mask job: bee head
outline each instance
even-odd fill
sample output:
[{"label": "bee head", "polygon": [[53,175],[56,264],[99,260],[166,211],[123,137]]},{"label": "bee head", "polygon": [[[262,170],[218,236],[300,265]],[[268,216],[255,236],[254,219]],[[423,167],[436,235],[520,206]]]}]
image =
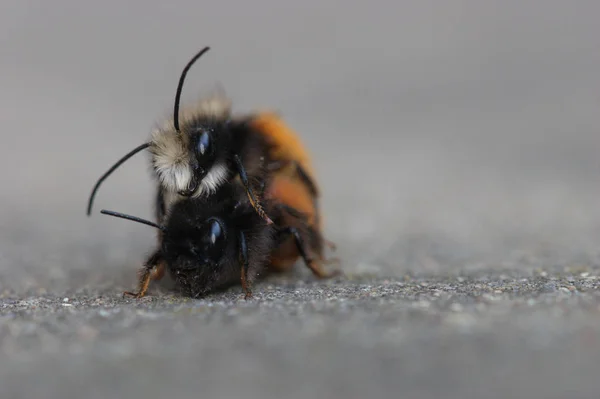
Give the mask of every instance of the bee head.
[{"label": "bee head", "polygon": [[230,119],[231,111],[231,104],[226,98],[218,97],[213,97],[202,100],[195,106],[181,113],[181,124],[179,130],[175,130],[173,120],[153,132],[149,148],[152,158],[152,166],[162,186],[168,190],[181,195],[198,197],[212,193],[230,177],[227,161],[227,156],[231,143]]},{"label": "bee head", "polygon": [[197,296],[214,289],[219,283],[222,277],[229,274],[227,270],[222,270],[231,265],[236,253],[236,243],[224,220],[217,217],[212,217],[192,225],[175,226],[165,234],[162,243],[162,250],[171,274],[181,288],[190,295]]}]

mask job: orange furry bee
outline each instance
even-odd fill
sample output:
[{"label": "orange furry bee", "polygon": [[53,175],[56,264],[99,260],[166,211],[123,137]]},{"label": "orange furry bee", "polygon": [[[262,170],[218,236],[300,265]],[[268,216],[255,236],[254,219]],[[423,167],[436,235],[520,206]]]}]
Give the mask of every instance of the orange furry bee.
[{"label": "orange furry bee", "polygon": [[[150,280],[163,278],[165,267],[173,274],[182,276],[182,268],[176,260],[178,253],[199,252],[189,241],[190,236],[206,242],[206,234],[211,231],[198,227],[199,220],[221,220],[212,226],[221,232],[230,229],[240,232],[262,225],[239,209],[247,210],[235,186],[240,183],[252,209],[268,227],[277,222],[272,228],[276,240],[268,243],[267,235],[258,234],[263,240],[248,242],[240,239],[237,245],[251,252],[264,253],[257,248],[269,248],[269,269],[282,271],[289,268],[301,256],[314,273],[321,278],[329,276],[319,266],[323,259],[323,244],[335,247],[322,237],[318,198],[319,194],[309,156],[296,133],[285,124],[275,113],[265,112],[246,115],[232,115],[230,101],[223,97],[212,97],[201,101],[195,106],[179,112],[179,103],[184,80],[188,70],[199,57],[207,51],[208,46],[193,57],[182,72],[177,89],[173,117],[153,132],[151,141],[138,147],[126,155],[105,173],[96,184],[89,199],[88,211],[90,215],[94,197],[101,183],[119,166],[137,152],[149,149],[157,181],[156,214],[158,224],[129,216],[108,211],[103,212],[159,227],[159,248],[147,261],[141,273],[138,293],[128,293],[138,298],[145,295]],[[194,262],[194,256],[188,256],[184,269],[197,281],[192,285],[188,277],[179,282],[192,295],[197,295],[221,284],[188,271]],[[225,266],[214,272],[229,282],[236,268],[232,266],[232,258],[227,258]],[[254,274],[242,267],[241,282],[244,287],[248,286]],[[259,270],[261,261],[249,259],[246,269]],[[174,237],[188,245],[165,248],[165,243],[177,242]],[[235,208],[239,219],[227,217],[225,210]],[[267,213],[263,208],[262,202],[269,203]],[[261,200],[257,197],[258,190],[266,197]],[[245,288],[247,297],[252,292]],[[240,248],[240,260],[244,258]],[[211,260],[213,266],[219,263]],[[198,266],[203,263],[196,259]]]},{"label": "orange furry bee", "polygon": [[[187,71],[210,47],[205,47],[190,60],[181,73],[176,93],[172,119],[166,121],[152,132],[150,141],[139,146],[117,161],[97,182],[93,189],[88,202],[87,214],[90,215],[95,195],[101,184],[111,173],[133,155],[147,148],[151,155],[151,163],[157,183],[156,212],[157,221],[161,222],[173,203],[183,198],[196,197],[205,197],[215,192],[219,186],[234,179],[239,178],[254,209],[268,224],[273,223],[265,213],[256,192],[256,182],[263,180],[266,170],[265,165],[273,161],[300,165],[300,169],[305,167],[305,152],[292,131],[281,135],[274,125],[281,123],[272,115],[257,113],[246,115],[233,115],[230,100],[221,95],[212,96],[180,111],[180,98]],[[300,170],[303,175],[312,172]],[[310,179],[305,179],[306,184],[311,184]]]}]

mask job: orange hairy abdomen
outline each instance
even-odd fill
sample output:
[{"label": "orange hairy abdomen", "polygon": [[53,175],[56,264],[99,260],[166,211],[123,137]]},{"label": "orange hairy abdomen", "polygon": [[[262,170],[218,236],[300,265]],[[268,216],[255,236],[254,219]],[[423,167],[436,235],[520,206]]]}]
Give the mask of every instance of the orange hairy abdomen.
[{"label": "orange hairy abdomen", "polygon": [[271,146],[272,148],[269,155],[272,160],[288,160],[297,162],[305,171],[317,187],[315,175],[311,158],[308,152],[297,133],[290,127],[274,112],[263,112],[256,115],[251,122],[252,126],[259,131]]}]

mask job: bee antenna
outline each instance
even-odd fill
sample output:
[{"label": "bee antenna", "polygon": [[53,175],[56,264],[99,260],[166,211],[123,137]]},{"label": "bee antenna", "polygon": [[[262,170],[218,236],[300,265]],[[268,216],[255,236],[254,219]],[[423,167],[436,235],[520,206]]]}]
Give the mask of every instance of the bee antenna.
[{"label": "bee antenna", "polygon": [[87,215],[90,216],[94,198],[99,187],[104,180],[115,170],[122,164],[131,157],[137,153],[149,147],[152,143],[144,143],[131,151],[124,156],[119,160],[103,175],[99,179],[93,189],[88,202]]},{"label": "bee antenna", "polygon": [[103,209],[100,213],[104,214],[121,218],[133,221],[157,228],[164,232],[165,231],[166,231],[165,227],[159,225],[150,221],[137,217],[121,213]]},{"label": "bee antenna", "polygon": [[188,71],[195,62],[206,52],[211,48],[207,46],[195,55],[188,63],[183,70],[180,77],[177,89],[174,106],[174,111],[173,118],[175,130],[180,133],[179,124],[179,108],[180,100],[183,84],[185,80],[186,75]]}]

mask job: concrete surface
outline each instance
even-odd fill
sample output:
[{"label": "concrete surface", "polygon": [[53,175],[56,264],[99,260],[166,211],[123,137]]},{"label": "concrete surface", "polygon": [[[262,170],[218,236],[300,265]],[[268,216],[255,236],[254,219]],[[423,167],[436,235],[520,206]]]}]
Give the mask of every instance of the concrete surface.
[{"label": "concrete surface", "polygon": [[[2,122],[0,218],[0,398],[219,397],[272,398],[598,398],[600,357],[600,170],[599,99],[600,87],[599,2],[526,1],[377,2],[307,1],[284,4],[266,0],[251,3],[143,2],[10,1],[1,4],[0,118]],[[175,296],[166,285],[153,287],[151,296],[138,302],[119,295],[134,284],[136,268],[154,243],[154,229],[98,215],[100,207],[151,217],[151,187],[144,155],[132,160],[102,186],[93,218],[85,217],[85,202],[95,179],[120,156],[146,139],[153,124],[170,112],[179,71],[195,50],[207,44],[214,47],[191,73],[183,97],[187,102],[221,84],[240,110],[275,105],[300,132],[313,152],[323,186],[327,237],[337,243],[347,277],[318,283],[299,265],[294,275],[268,280],[255,289],[256,301],[240,301],[239,287],[197,302]]]}]

